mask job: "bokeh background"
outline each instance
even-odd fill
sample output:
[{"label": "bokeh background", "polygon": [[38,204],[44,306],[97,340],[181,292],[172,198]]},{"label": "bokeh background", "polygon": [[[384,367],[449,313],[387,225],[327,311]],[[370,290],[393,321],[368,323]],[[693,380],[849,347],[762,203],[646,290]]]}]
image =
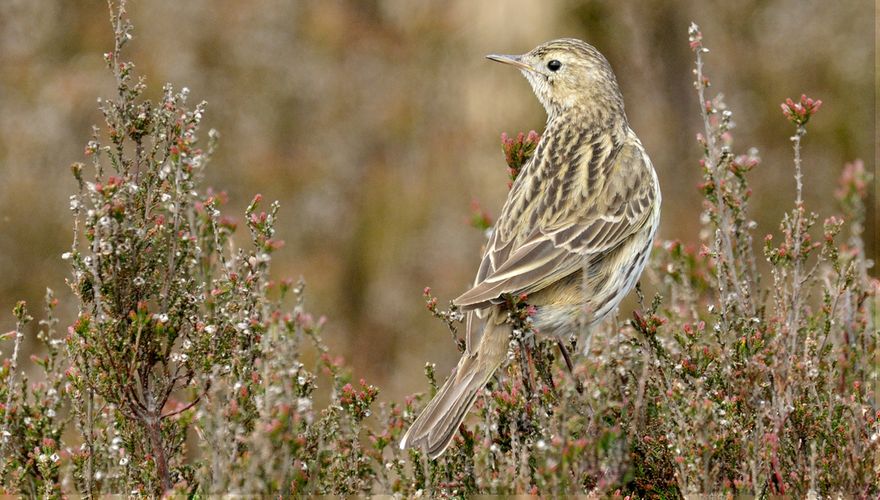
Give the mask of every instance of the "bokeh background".
[{"label": "bokeh background", "polygon": [[[546,117],[518,72],[482,58],[490,52],[521,53],[548,39],[573,35],[595,44],[611,61],[623,89],[630,121],[654,160],[665,196],[661,237],[694,241],[698,238],[700,151],[693,138],[700,128],[686,28],[693,19],[701,25],[708,48],[707,72],[734,112],[736,150],[757,146],[764,160],[753,175],[753,211],[761,234],[774,231],[783,212],[791,207],[794,187],[789,125],[782,117],[778,103],[803,93],[825,101],[805,140],[805,198],[808,207],[824,217],[838,212],[832,194],[843,163],[860,157],[873,172],[877,150],[875,4],[869,0],[619,1],[414,1],[146,0],[129,4],[136,35],[127,52],[156,95],[166,80],[210,104],[206,124],[220,131],[222,144],[207,174],[209,186],[230,193],[226,213],[240,215],[255,192],[282,202],[279,236],[288,244],[273,260],[276,277],[304,277],[308,284],[308,310],[329,316],[325,339],[362,376],[393,398],[424,388],[423,365],[430,359],[444,375],[458,356],[445,328],[425,311],[421,291],[429,285],[443,302],[464,291],[475,272],[483,235],[468,226],[471,202],[476,199],[494,216],[508,191],[499,141],[500,132],[541,130]],[[112,43],[105,1],[7,0],[0,2],[0,312],[0,332],[12,329],[11,307],[24,298],[37,310],[46,286],[57,290],[65,322],[76,312],[65,282],[69,271],[59,256],[69,247],[72,229],[67,197],[76,187],[67,167],[80,160],[93,123],[100,123],[95,97],[112,95],[113,82],[100,57]],[[867,237],[870,255],[877,256],[877,191],[873,188]]]}]

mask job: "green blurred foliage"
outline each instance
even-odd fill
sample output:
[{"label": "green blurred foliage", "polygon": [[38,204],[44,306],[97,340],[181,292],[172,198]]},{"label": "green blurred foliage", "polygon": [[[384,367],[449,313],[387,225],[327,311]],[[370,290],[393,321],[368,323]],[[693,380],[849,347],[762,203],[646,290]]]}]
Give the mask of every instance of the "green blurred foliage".
[{"label": "green blurred foliage", "polygon": [[[129,6],[136,29],[129,54],[156,93],[164,81],[192,88],[192,99],[209,101],[206,124],[221,131],[221,146],[207,174],[209,184],[230,194],[230,213],[242,213],[255,191],[282,204],[278,234],[288,245],[273,258],[277,278],[302,275],[309,284],[310,310],[330,316],[324,335],[334,351],[344,353],[356,372],[383,387],[389,399],[424,388],[416,375],[430,358],[444,374],[459,353],[424,308],[420,291],[428,284],[441,299],[454,297],[466,287],[475,271],[483,235],[468,226],[472,199],[494,216],[506,195],[507,172],[498,148],[500,133],[542,128],[545,115],[519,74],[482,59],[489,52],[522,52],[547,39],[573,35],[596,45],[611,61],[623,89],[630,121],[654,160],[664,193],[662,237],[694,241],[699,225],[700,149],[693,139],[699,128],[686,28],[693,19],[713,41],[709,77],[725,89],[736,124],[737,149],[756,146],[764,160],[753,177],[753,210],[761,233],[775,231],[793,186],[789,125],[779,111],[779,102],[803,92],[826,103],[805,140],[805,206],[825,217],[839,212],[831,193],[844,162],[862,157],[869,172],[876,169],[874,5],[868,1],[749,0],[737,2],[687,0],[502,2],[308,1],[159,0]],[[19,298],[38,304],[46,285],[58,290],[62,325],[72,321],[65,263],[60,258],[71,238],[68,196],[75,188],[68,164],[82,160],[91,125],[100,121],[94,98],[113,92],[100,56],[112,43],[104,1],[14,0],[0,3],[0,287],[0,310],[8,311]],[[869,199],[868,254],[877,257],[876,193]],[[14,317],[0,316],[0,332],[12,329]]]}]

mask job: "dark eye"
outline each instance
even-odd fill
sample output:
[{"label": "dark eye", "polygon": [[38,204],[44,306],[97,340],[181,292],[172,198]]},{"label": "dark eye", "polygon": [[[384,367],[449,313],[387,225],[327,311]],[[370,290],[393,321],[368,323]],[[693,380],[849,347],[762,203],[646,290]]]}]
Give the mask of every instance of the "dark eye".
[{"label": "dark eye", "polygon": [[549,70],[554,72],[559,70],[562,66],[562,63],[556,59],[552,60],[547,63],[547,67]]}]

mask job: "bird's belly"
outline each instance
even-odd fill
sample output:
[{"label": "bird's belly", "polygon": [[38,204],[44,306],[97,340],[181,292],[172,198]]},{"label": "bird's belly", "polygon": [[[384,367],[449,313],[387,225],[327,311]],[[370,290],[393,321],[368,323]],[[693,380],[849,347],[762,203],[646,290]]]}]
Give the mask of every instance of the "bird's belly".
[{"label": "bird's belly", "polygon": [[571,306],[547,305],[549,306],[539,307],[533,319],[533,325],[537,333],[542,335],[560,338],[564,338],[569,336],[578,332],[581,321],[584,321],[583,328],[587,327],[586,321],[586,315],[582,314],[583,306]]},{"label": "bird's belly", "polygon": [[[653,239],[655,228],[649,228],[617,249],[603,256],[602,260],[586,264],[587,277],[579,271],[529,297],[528,303],[536,306],[536,312],[533,318],[533,324],[539,334],[564,338],[599,323],[615,309],[635,285],[647,263]],[[594,265],[602,273],[590,273]]]}]

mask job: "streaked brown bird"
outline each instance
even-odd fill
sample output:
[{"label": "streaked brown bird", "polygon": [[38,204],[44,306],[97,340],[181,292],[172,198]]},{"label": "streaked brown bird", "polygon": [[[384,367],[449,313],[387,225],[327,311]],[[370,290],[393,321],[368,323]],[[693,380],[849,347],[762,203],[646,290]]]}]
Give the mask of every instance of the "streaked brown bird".
[{"label": "streaked brown bird", "polygon": [[611,313],[638,280],[645,266],[660,219],[661,193],[654,168],[640,141],[628,125],[621,93],[609,63],[597,49],[578,39],[561,39],[544,43],[522,56],[488,55],[489,59],[516,67],[524,74],[549,117],[534,154],[515,180],[488,243],[473,287],[453,301],[467,313],[466,349],[455,370],[401,440],[401,448],[421,448],[433,459],[443,453],[480,392],[507,356],[511,330],[504,296],[526,294],[528,303],[536,308],[532,323],[537,333],[562,338],[577,332],[580,326],[593,326]]}]

